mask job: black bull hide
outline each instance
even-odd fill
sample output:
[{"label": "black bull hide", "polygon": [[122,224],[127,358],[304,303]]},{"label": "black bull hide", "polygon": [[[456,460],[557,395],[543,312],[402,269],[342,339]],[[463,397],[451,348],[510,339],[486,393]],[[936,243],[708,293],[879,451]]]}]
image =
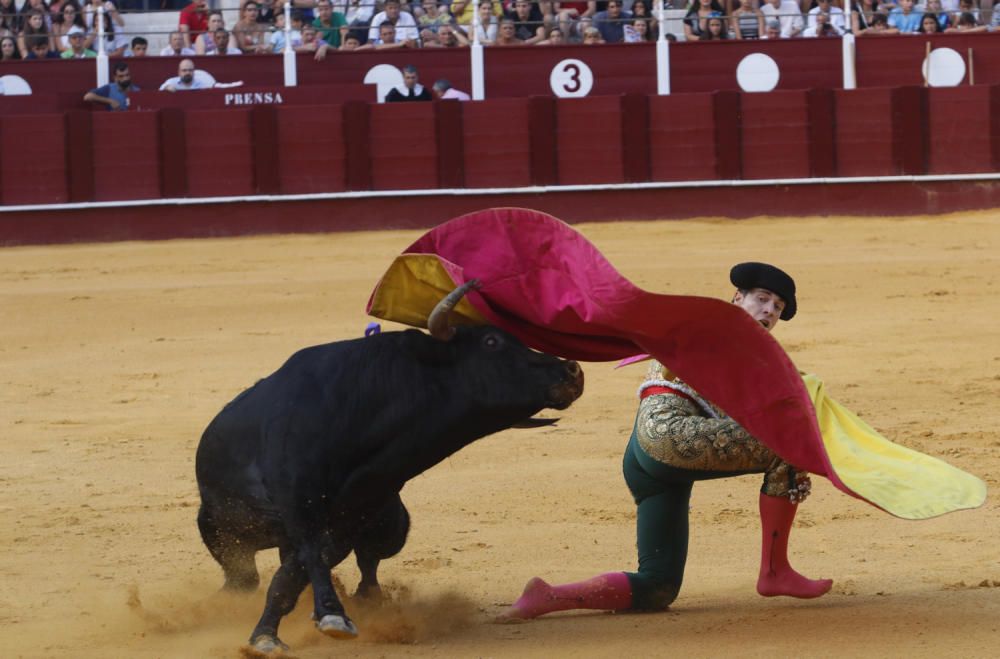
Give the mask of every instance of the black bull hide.
[{"label": "black bull hide", "polygon": [[449,340],[439,340],[414,329],[307,348],[294,354],[281,368],[239,395],[219,413],[204,432],[196,456],[196,474],[202,501],[198,522],[204,542],[225,573],[225,588],[247,590],[259,584],[254,554],[260,550],[278,546],[282,563],[271,581],[264,612],[250,640],[263,653],[285,647],[276,636],[279,620],[291,610],[307,584],[313,585],[316,626],[331,637],[353,637],[357,632],[333,589],[329,571],[354,551],[362,574],[359,595],[379,593],[376,571],[379,561],[397,553],[405,542],[410,518],[398,495],[404,483],[479,438],[519,424],[531,426],[531,416],[545,408],[564,409],[583,393],[583,374],[578,364],[530,350],[510,334],[492,327],[459,328]]}]

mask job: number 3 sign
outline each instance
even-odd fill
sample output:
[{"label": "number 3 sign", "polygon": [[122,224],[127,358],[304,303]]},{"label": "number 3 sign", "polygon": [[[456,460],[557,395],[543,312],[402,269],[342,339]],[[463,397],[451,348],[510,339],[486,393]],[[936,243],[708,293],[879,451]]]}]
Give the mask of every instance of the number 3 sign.
[{"label": "number 3 sign", "polygon": [[583,62],[577,59],[567,59],[559,62],[552,70],[550,76],[550,86],[554,94],[559,97],[568,98],[586,97],[593,87],[593,74],[590,68]]}]

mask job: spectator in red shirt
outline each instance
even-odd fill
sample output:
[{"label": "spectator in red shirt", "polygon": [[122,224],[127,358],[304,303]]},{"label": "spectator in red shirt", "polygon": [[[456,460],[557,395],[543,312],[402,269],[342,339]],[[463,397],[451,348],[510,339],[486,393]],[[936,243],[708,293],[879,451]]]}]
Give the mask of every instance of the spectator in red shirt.
[{"label": "spectator in red shirt", "polygon": [[208,27],[208,18],[209,10],[207,0],[193,0],[190,4],[183,8],[180,12],[178,28],[183,37],[185,47],[191,47],[198,35],[207,31]]}]

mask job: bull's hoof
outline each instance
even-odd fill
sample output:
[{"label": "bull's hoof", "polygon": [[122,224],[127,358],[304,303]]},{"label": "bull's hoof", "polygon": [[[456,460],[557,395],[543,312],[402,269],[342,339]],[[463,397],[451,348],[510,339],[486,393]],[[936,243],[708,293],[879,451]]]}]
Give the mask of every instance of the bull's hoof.
[{"label": "bull's hoof", "polygon": [[327,636],[338,639],[353,639],[358,637],[358,630],[352,621],[345,616],[331,614],[327,614],[316,623],[317,629]]},{"label": "bull's hoof", "polygon": [[251,640],[250,645],[243,650],[242,655],[246,657],[254,658],[259,657],[291,657],[288,653],[290,647],[284,643],[276,636],[268,634],[261,634]]}]

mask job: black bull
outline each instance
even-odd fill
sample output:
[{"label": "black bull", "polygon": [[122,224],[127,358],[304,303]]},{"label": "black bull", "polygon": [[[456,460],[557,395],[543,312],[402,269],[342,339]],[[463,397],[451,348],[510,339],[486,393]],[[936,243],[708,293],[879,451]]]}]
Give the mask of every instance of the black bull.
[{"label": "black bull", "polygon": [[249,640],[258,651],[268,652],[285,647],[277,637],[278,622],[291,610],[307,584],[313,585],[316,627],[332,637],[351,638],[358,634],[332,587],[330,570],[354,551],[361,573],[360,596],[380,593],[376,572],[380,561],[401,551],[409,528],[409,516],[398,495],[406,482],[475,440],[525,422],[544,408],[564,409],[583,393],[583,374],[578,364],[530,350],[510,334],[492,327],[452,328],[447,321],[451,309],[474,282],[470,282],[443,299],[429,319],[430,336],[414,329],[302,349],[275,372],[236,397],[213,420],[203,434],[196,456],[196,472],[202,503],[197,520],[205,545],[223,568],[227,589],[252,590],[259,584],[255,553],[278,546],[281,564],[271,581],[263,614]]}]

